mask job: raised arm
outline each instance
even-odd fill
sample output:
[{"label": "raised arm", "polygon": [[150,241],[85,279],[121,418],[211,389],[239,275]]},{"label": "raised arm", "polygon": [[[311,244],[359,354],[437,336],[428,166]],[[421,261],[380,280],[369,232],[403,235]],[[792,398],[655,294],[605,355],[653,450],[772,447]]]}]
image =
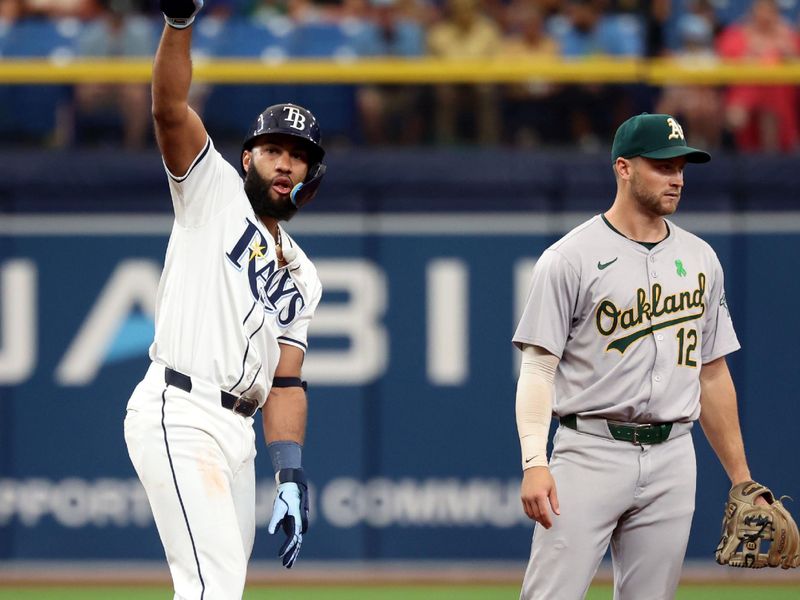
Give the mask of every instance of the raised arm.
[{"label": "raised arm", "polygon": [[167,167],[176,176],[183,176],[206,144],[207,134],[199,115],[187,105],[192,75],[192,68],[190,52],[194,17],[203,5],[203,0],[161,0],[161,7],[167,21],[155,56],[152,80],[152,108],[157,142]]}]

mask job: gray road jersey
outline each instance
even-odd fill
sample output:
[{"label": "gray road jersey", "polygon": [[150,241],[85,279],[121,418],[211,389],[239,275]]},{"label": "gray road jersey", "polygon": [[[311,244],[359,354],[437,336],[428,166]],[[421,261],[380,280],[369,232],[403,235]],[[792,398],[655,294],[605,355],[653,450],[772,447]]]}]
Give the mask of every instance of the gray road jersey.
[{"label": "gray road jersey", "polygon": [[544,252],[534,269],[530,292],[513,340],[518,347],[526,344],[539,345],[560,358],[555,381],[554,413],[561,416],[576,413],[601,416],[627,422],[660,422],[696,420],[699,415],[699,367],[740,348],[725,300],[723,272],[716,254],[706,242],[668,221],[670,235],[650,250],[610,229],[599,214],[570,232]]}]

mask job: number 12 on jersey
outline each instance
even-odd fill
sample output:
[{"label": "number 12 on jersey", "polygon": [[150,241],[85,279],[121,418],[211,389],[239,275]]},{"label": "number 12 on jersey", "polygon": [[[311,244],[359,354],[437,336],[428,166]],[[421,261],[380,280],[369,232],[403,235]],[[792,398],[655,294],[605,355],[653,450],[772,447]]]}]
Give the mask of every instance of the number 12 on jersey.
[{"label": "number 12 on jersey", "polygon": [[676,335],[678,339],[678,365],[690,367],[696,367],[697,363],[692,354],[696,348],[698,339],[696,330],[692,328],[680,328]]}]

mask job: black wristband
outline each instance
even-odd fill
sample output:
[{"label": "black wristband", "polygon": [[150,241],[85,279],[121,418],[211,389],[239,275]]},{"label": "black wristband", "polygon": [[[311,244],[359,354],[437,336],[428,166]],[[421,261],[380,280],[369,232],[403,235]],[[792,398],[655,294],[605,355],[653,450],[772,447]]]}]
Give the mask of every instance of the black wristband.
[{"label": "black wristband", "polygon": [[272,387],[279,388],[296,387],[300,387],[304,390],[307,390],[307,382],[302,380],[298,377],[273,377]]},{"label": "black wristband", "polygon": [[307,488],[307,482],[303,468],[292,469],[288,468],[279,470],[275,477],[278,484],[293,482],[306,488]]}]

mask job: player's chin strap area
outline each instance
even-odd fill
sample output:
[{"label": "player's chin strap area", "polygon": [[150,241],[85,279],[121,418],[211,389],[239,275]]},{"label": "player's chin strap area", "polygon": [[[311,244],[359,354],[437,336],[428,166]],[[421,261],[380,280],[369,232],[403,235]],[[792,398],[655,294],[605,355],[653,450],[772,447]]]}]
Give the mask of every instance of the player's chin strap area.
[{"label": "player's chin strap area", "polygon": [[327,169],[325,164],[320,163],[314,167],[312,171],[304,182],[299,183],[295,185],[290,194],[290,198],[293,204],[298,208],[300,208],[311,201],[315,196]]}]

